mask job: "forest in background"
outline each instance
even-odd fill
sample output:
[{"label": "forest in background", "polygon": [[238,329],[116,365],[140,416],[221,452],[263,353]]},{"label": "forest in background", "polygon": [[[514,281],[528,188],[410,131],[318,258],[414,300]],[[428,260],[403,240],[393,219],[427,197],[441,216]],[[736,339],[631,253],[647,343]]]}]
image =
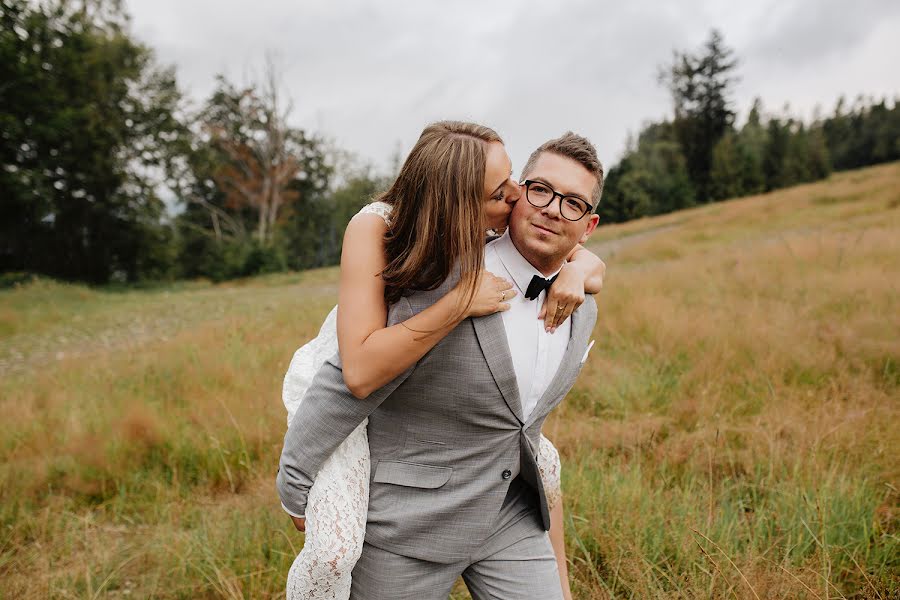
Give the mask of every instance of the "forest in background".
[{"label": "forest in background", "polygon": [[[277,67],[268,59],[254,82],[239,84],[219,75],[212,95],[193,107],[180,89],[173,67],[158,64],[151,49],[132,37],[126,12],[117,1],[31,3],[26,0],[4,0],[0,20],[0,271],[0,284],[9,285],[37,274],[93,284],[146,282],[200,277],[218,281],[257,274],[337,264],[343,231],[349,218],[393,178],[332,144],[326,135],[290,125],[291,100],[283,95]],[[900,159],[900,110],[895,99],[840,99],[832,113],[807,122],[785,110],[769,114],[758,99],[739,127],[731,95],[739,62],[716,31],[697,52],[674,52],[671,63],[660,69],[660,83],[672,92],[673,114],[669,120],[647,123],[630,143],[622,159],[608,171],[605,192],[598,210],[603,222],[621,222],[742,195],[764,192],[826,177],[830,172]]]},{"label": "forest in background", "polygon": [[718,31],[713,31],[704,46],[695,53],[674,51],[672,62],[659,70],[659,80],[670,92],[674,110],[671,119],[646,124],[635,138],[630,140],[623,159],[608,172],[604,195],[598,210],[603,222],[622,222],[641,217],[662,214],[701,204],[765,192],[825,178],[831,173],[900,159],[900,108],[895,100],[858,97],[851,103],[841,97],[830,115],[816,114],[809,123],[792,114],[787,105],[779,113],[766,111],[761,98],[756,99],[740,127],[731,97],[739,62]]}]

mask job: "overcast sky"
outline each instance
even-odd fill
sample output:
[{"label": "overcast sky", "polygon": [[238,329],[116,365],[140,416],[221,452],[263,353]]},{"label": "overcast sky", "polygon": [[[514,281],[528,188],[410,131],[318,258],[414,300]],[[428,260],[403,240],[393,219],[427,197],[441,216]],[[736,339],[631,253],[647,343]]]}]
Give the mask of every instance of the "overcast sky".
[{"label": "overcast sky", "polygon": [[669,94],[655,80],[659,66],[669,62],[673,49],[696,50],[717,27],[740,61],[734,99],[742,120],[754,96],[760,96],[769,110],[779,110],[788,102],[793,113],[808,118],[817,104],[829,113],[840,95],[900,96],[900,0],[783,0],[736,2],[706,0],[606,2],[587,0],[499,0],[495,1],[357,0],[258,0],[249,3],[230,0],[127,0],[137,37],[155,49],[159,61],[176,65],[180,84],[198,104],[211,91],[217,72],[244,83],[260,70],[267,52],[274,54],[283,74],[284,87],[294,102],[293,123],[330,137],[340,146],[383,168],[398,145],[406,154],[427,122],[447,118],[474,120],[494,127],[505,139],[517,173],[534,147],[570,128],[592,139],[606,165],[619,160],[629,132],[636,133],[643,123],[671,113]]}]

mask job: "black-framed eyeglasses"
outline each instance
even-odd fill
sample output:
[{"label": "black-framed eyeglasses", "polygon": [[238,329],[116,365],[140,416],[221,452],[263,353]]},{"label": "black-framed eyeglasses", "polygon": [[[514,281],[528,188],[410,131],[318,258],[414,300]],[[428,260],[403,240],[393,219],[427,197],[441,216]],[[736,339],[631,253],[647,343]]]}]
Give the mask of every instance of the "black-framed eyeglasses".
[{"label": "black-framed eyeglasses", "polygon": [[526,199],[533,206],[540,208],[548,206],[556,197],[560,197],[560,214],[566,219],[572,221],[578,221],[592,210],[594,207],[579,197],[570,195],[565,195],[558,193],[547,184],[539,181],[527,180],[523,182],[526,187]]}]

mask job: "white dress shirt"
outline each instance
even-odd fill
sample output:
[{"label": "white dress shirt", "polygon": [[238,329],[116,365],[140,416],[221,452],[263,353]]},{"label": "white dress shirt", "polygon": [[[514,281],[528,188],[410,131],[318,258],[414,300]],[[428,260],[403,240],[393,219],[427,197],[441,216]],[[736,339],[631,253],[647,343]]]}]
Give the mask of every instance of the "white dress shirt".
[{"label": "white dress shirt", "polygon": [[485,251],[485,268],[496,276],[503,277],[513,282],[518,294],[507,301],[511,309],[502,313],[503,320],[518,385],[523,416],[527,420],[557,372],[568,344],[571,330],[571,319],[565,320],[552,335],[544,330],[544,319],[538,320],[537,316],[546,298],[546,291],[542,291],[535,300],[525,299],[525,293],[533,276],[545,277],[518,252],[508,233],[488,244]]}]

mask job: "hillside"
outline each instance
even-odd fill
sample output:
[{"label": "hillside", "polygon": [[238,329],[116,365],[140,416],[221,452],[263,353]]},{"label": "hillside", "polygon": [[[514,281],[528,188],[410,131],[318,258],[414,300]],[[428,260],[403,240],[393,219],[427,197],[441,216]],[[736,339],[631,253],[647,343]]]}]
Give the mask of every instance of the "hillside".
[{"label": "hillside", "polygon": [[[590,243],[609,265],[592,354],[577,385],[544,428],[562,453],[569,553],[576,598],[896,598],[900,593],[900,302],[900,163],[836,174],[825,181],[599,229]],[[314,334],[336,299],[336,268],[214,285],[198,282],[146,290],[113,291],[41,281],[0,293],[0,526],[0,597],[283,598],[283,579],[302,541],[279,508],[272,481],[286,421],[279,386],[293,351]]]}]

